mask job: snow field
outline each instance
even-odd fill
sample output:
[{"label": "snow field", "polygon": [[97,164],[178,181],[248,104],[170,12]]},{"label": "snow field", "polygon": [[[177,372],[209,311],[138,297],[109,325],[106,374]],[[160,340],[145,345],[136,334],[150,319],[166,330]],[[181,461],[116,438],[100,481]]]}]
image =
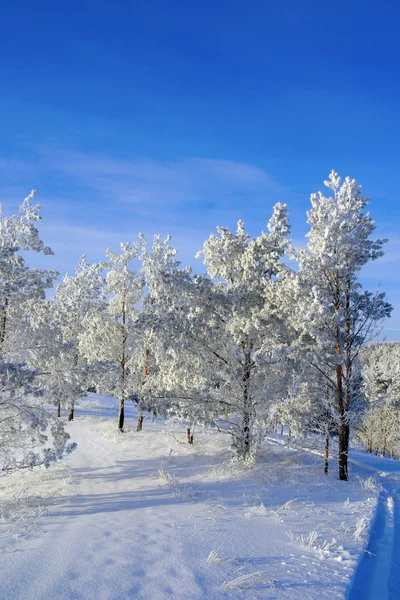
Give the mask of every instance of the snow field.
[{"label": "snow field", "polygon": [[[0,503],[2,518],[0,529],[0,600],[120,600],[134,598],[139,600],[178,599],[272,598],[277,599],[340,599],[346,597],[362,552],[367,543],[370,520],[374,517],[379,487],[353,476],[350,482],[338,482],[335,473],[325,477],[320,457],[267,442],[254,468],[248,469],[233,459],[228,436],[209,430],[195,430],[195,446],[187,445],[184,425],[145,419],[143,433],[135,433],[135,411],[132,405],[127,406],[127,431],[121,435],[116,428],[117,403],[114,399],[91,394],[76,407],[76,420],[67,426],[72,438],[78,442],[78,449],[66,459],[65,465],[46,471],[26,472],[18,476],[29,493],[24,492],[26,501],[19,500],[13,479],[0,481]],[[398,519],[395,498],[393,518]]]}]

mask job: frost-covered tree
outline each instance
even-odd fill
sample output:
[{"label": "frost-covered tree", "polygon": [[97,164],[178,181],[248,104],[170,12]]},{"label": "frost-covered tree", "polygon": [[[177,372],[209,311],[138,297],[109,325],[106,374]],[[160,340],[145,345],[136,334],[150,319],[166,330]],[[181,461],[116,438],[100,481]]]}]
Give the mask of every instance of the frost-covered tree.
[{"label": "frost-covered tree", "polygon": [[137,272],[131,268],[132,261],[137,258],[140,250],[140,244],[132,246],[128,243],[121,244],[121,251],[119,255],[107,249],[107,259],[105,264],[106,272],[105,282],[102,291],[104,302],[88,312],[83,320],[83,330],[80,336],[79,347],[83,355],[88,361],[93,362],[98,360],[107,361],[108,367],[103,372],[98,385],[103,392],[114,394],[119,400],[120,405],[118,420],[118,428],[122,433],[124,424],[124,406],[126,400],[140,389],[142,373],[140,369],[142,348],[141,341],[136,328],[136,324],[138,317],[138,304],[142,297],[144,284],[143,279]]},{"label": "frost-covered tree", "polygon": [[206,422],[225,415],[224,427],[229,428],[238,455],[248,460],[254,451],[257,435],[255,429],[265,430],[270,404],[282,391],[282,378],[280,373],[288,341],[286,325],[278,314],[280,283],[286,272],[282,259],[288,244],[287,237],[289,230],[286,206],[278,204],[268,225],[268,231],[253,239],[246,233],[243,223],[239,221],[236,232],[220,227],[217,235],[210,236],[199,255],[207,266],[207,274],[192,277],[189,270],[178,271],[163,277],[163,318],[159,333],[168,339],[165,363],[168,369],[168,381],[170,394],[185,412]]},{"label": "frost-covered tree", "polygon": [[379,342],[378,343],[368,344],[363,348],[360,354],[362,381],[362,390],[366,406],[356,430],[356,437],[363,442],[369,452],[378,452],[384,455],[388,453],[392,456],[400,457],[400,342]]},{"label": "frost-covered tree", "polygon": [[15,363],[10,363],[0,360],[0,475],[5,475],[16,470],[41,465],[48,467],[50,463],[58,460],[64,455],[75,449],[76,444],[68,442],[70,436],[65,431],[63,424],[50,414],[46,409],[43,396],[37,382],[36,373],[27,369],[23,364]]},{"label": "frost-covered tree", "polygon": [[69,359],[72,349],[70,344],[65,342],[62,331],[55,317],[53,301],[48,300],[32,303],[29,308],[29,317],[22,332],[25,340],[25,354],[27,365],[32,369],[36,370],[38,379],[46,401],[57,406],[57,416],[61,417],[61,406],[67,406],[71,397],[83,391],[79,383],[79,377],[72,373],[69,364]]},{"label": "frost-covered tree", "polygon": [[[65,433],[62,423],[58,423],[45,409],[44,401],[37,377],[37,372],[26,368],[24,362],[28,359],[32,341],[31,336],[27,335],[32,309],[35,304],[45,303],[45,289],[51,286],[56,272],[31,268],[27,266],[21,252],[32,251],[52,254],[51,250],[45,246],[41,240],[35,223],[40,220],[40,205],[32,205],[31,200],[35,195],[33,191],[24,201],[18,213],[10,217],[4,217],[0,209],[0,301],[1,305],[0,332],[0,473],[5,474],[17,468],[30,467],[39,464],[47,464],[73,449],[74,445],[66,444],[69,435]],[[52,441],[48,448],[44,447],[50,431]]]},{"label": "frost-covered tree", "polygon": [[271,400],[280,395],[282,379],[281,373],[288,341],[288,331],[279,314],[280,296],[280,283],[287,273],[282,258],[288,246],[289,227],[286,205],[277,204],[268,225],[268,231],[251,240],[246,231],[240,221],[235,235],[226,228],[218,228],[219,236],[212,235],[205,243],[201,254],[207,267],[207,275],[214,280],[217,311],[212,311],[208,321],[211,340],[215,319],[224,339],[224,351],[219,360],[224,378],[219,381],[220,390],[229,411],[237,418],[237,422],[231,421],[235,445],[239,454],[246,459],[251,452],[254,426],[258,425],[262,430],[265,425]]},{"label": "frost-covered tree", "polygon": [[62,352],[57,367],[54,372],[64,389],[65,403],[68,407],[68,420],[73,420],[75,400],[85,393],[93,373],[96,363],[90,368],[79,349],[79,340],[84,334],[84,318],[91,312],[95,311],[103,306],[101,295],[104,281],[102,274],[104,267],[103,262],[91,265],[87,263],[86,257],[82,256],[76,268],[74,276],[67,274],[57,289],[51,304],[51,312],[53,316],[53,321],[60,330],[63,342]]},{"label": "frost-covered tree", "polygon": [[68,420],[73,420],[75,401],[85,394],[92,377],[96,363],[89,366],[79,350],[79,340],[84,331],[83,320],[88,312],[97,308],[101,303],[100,292],[103,282],[101,274],[104,265],[88,265],[84,257],[82,257],[76,269],[75,276],[66,275],[51,300],[30,303],[30,315],[24,331],[25,338],[28,342],[26,349],[26,359],[30,367],[37,369],[41,386],[48,401],[57,405],[57,416],[61,417],[61,406],[68,408]]},{"label": "frost-covered tree", "polygon": [[54,271],[28,267],[22,253],[27,251],[42,252],[47,255],[53,254],[52,250],[42,242],[36,225],[41,219],[40,213],[41,205],[33,205],[32,201],[36,192],[32,191],[22,204],[18,213],[8,217],[3,216],[3,210],[0,205],[0,354],[4,357],[21,358],[20,350],[22,345],[22,359],[24,344],[21,344],[20,326],[27,315],[27,302],[39,301],[45,298],[45,290],[53,285],[54,278],[59,274]]},{"label": "frost-covered tree", "polygon": [[369,402],[374,402],[380,404],[384,402],[396,402],[400,400],[400,342],[377,342],[364,346],[360,354],[363,388],[364,393]]},{"label": "frost-covered tree", "polygon": [[335,409],[332,399],[332,393],[324,375],[318,372],[313,373],[308,362],[298,352],[292,353],[287,375],[290,379],[287,389],[287,396],[278,405],[275,411],[276,423],[288,425],[289,434],[293,441],[301,440],[302,445],[307,444],[314,445],[316,436],[325,436],[324,467],[325,473],[328,473],[329,465],[331,436],[337,432]]},{"label": "frost-covered tree", "polygon": [[[164,310],[163,306],[169,302],[164,296],[164,287],[163,282],[165,278],[174,276],[177,272],[180,264],[176,257],[177,252],[170,244],[171,237],[167,236],[164,240],[159,234],[154,236],[152,246],[148,246],[143,234],[140,234],[141,244],[140,258],[141,262],[141,273],[146,291],[140,313],[140,323],[138,323],[143,349],[142,384],[138,399],[138,410],[139,409],[137,430],[141,430],[143,417],[142,409],[152,411],[153,415],[160,414],[165,415],[170,406],[161,393],[165,386],[161,381],[166,379],[165,375],[167,370],[165,348],[163,343],[165,336],[159,334],[158,327]],[[164,370],[164,379],[160,378],[160,368]]]},{"label": "frost-covered tree", "polygon": [[310,226],[308,248],[299,252],[300,269],[298,276],[293,276],[291,282],[298,291],[291,322],[297,329],[301,346],[313,369],[325,378],[331,392],[332,401],[335,405],[339,440],[339,479],[346,480],[348,476],[347,457],[348,453],[351,411],[360,396],[360,377],[356,366],[360,349],[363,343],[372,339],[379,330],[383,319],[390,315],[391,306],[386,302],[384,293],[363,291],[359,280],[361,268],[369,261],[381,257],[384,240],[369,240],[375,226],[369,214],[364,212],[369,200],[361,196],[361,188],[354,179],[346,178],[343,182],[333,171],[325,184],[331,191],[331,195],[326,196],[320,192],[311,196],[312,209],[307,213]]}]

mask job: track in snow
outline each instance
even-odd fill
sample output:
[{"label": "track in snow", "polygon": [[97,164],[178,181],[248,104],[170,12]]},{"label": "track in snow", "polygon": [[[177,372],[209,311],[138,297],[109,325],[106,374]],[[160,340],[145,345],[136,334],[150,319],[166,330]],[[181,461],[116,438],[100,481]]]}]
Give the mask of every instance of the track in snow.
[{"label": "track in snow", "polygon": [[400,499],[399,488],[395,480],[388,478],[383,472],[382,488],[374,521],[372,525],[368,544],[354,577],[352,586],[349,592],[348,600],[399,600],[400,596]]},{"label": "track in snow", "polygon": [[[352,451],[349,461],[352,466],[361,473],[373,473],[382,486],[382,490],[379,497],[375,517],[371,527],[369,540],[363,556],[353,576],[353,582],[348,591],[347,600],[400,600],[400,461]],[[267,436],[267,440],[272,444],[281,445],[283,441]],[[321,450],[304,448],[304,452],[323,455]],[[357,456],[357,460],[353,459],[353,455]]]}]

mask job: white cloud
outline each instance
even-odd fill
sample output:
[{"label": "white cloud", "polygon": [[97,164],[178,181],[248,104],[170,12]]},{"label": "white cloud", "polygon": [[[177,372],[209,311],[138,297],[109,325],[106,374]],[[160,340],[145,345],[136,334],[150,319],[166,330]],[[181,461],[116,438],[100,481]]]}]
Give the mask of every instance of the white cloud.
[{"label": "white cloud", "polygon": [[[274,179],[269,173],[255,165],[228,160],[192,157],[163,161],[141,158],[122,160],[102,155],[63,151],[55,149],[45,151],[43,147],[32,162],[0,159],[0,173],[3,177],[0,192],[0,202],[5,202],[7,212],[16,210],[19,203],[34,185],[38,187],[38,200],[44,207],[41,228],[43,240],[55,250],[55,257],[33,257],[34,263],[64,272],[73,270],[80,256],[85,253],[90,261],[102,260],[107,247],[117,248],[121,241],[134,241],[142,230],[150,240],[154,233],[171,234],[182,263],[195,265],[196,269],[201,270],[201,262],[193,260],[195,252],[201,248],[205,239],[219,225],[234,227],[237,220],[243,218],[251,234],[256,234],[265,227],[275,201],[288,201],[290,214],[295,212],[297,218],[294,227],[298,245],[304,246],[307,239],[299,237],[302,231],[306,232],[306,214],[300,219],[297,205],[298,194]],[[394,237],[385,247],[385,257],[363,268],[362,279],[368,289],[375,290],[379,281],[391,301],[397,288],[396,268],[400,257],[400,238]],[[393,315],[385,331],[393,338],[399,325],[397,306]],[[385,232],[378,231],[377,237],[385,237]]]},{"label": "white cloud", "polygon": [[95,190],[103,196],[120,202],[134,204],[136,208],[145,205],[154,205],[200,203],[214,202],[219,204],[248,194],[259,197],[260,194],[281,196],[288,193],[289,189],[278,183],[267,173],[254,165],[226,160],[217,160],[205,158],[185,158],[175,161],[158,161],[140,158],[129,161],[112,159],[108,157],[87,155],[80,153],[55,152],[52,156],[52,169],[69,175],[71,179]]}]

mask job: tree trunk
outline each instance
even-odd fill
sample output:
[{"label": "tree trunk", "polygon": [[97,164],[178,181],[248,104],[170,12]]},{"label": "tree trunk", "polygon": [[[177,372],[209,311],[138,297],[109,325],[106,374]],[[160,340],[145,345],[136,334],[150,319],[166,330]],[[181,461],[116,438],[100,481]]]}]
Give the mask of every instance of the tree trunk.
[{"label": "tree trunk", "polygon": [[139,412],[138,414],[137,425],[136,432],[138,432],[142,431],[142,428],[144,416],[143,413]]},{"label": "tree trunk", "polygon": [[74,417],[74,406],[72,405],[69,410],[68,417],[68,421],[73,421]]},{"label": "tree trunk", "polygon": [[344,406],[343,398],[342,375],[342,368],[339,364],[336,368],[336,389],[338,405],[339,419],[339,479],[347,481],[348,477],[348,451],[349,429],[347,419],[347,413]]},{"label": "tree trunk", "polygon": [[187,432],[187,440],[189,444],[193,445],[194,441],[194,435],[191,431],[190,425],[189,427],[188,425],[186,430]]},{"label": "tree trunk", "polygon": [[250,418],[251,420],[250,414],[247,408],[245,406],[243,414],[243,457],[245,458],[249,455],[251,446],[251,441]]},{"label": "tree trunk", "polygon": [[120,432],[123,432],[124,420],[124,398],[120,399],[119,413],[118,420],[118,428]]},{"label": "tree trunk", "polygon": [[126,354],[125,356],[127,335],[126,326],[126,309],[125,300],[124,298],[122,308],[122,351],[120,364],[121,366],[121,393],[119,410],[118,423],[118,428],[120,432],[123,432],[124,420],[124,412],[125,390],[125,382]]},{"label": "tree trunk", "polygon": [[0,329],[0,345],[2,346],[3,343],[5,339],[7,322],[7,311],[9,302],[7,297],[4,303],[4,307],[2,313]]},{"label": "tree trunk", "polygon": [[[144,366],[143,369],[143,373],[142,386],[144,386],[149,375],[150,367],[150,349],[148,346],[146,349]],[[143,425],[144,416],[142,412],[139,411],[138,414],[136,432],[138,432],[142,431]]]},{"label": "tree trunk", "polygon": [[325,428],[325,452],[324,469],[324,473],[328,475],[329,463],[329,444],[330,440],[329,423],[327,418]]},{"label": "tree trunk", "polygon": [[243,458],[245,458],[249,455],[251,447],[251,402],[249,386],[251,373],[251,353],[245,350],[245,345],[243,342],[242,346],[244,353],[243,387],[243,403],[242,438],[241,450]]},{"label": "tree trunk", "polygon": [[[343,360],[341,340],[341,333],[339,329],[339,325],[335,325],[335,350],[338,363],[336,367],[336,384],[337,406],[339,417],[339,424],[338,428],[339,436],[339,455],[338,459],[339,475],[339,479],[346,481],[348,478],[348,445],[349,437],[348,414],[347,414],[349,398],[347,395],[348,389],[348,379],[346,382],[346,402],[343,387],[343,373],[342,362]],[[334,276],[335,291],[334,302],[335,309],[339,312],[341,304],[340,299],[340,292],[339,277],[337,273]],[[349,334],[349,320],[346,318],[346,354],[348,359],[349,355],[348,348]],[[348,316],[348,306],[349,296],[346,295],[346,316]],[[348,367],[348,361],[345,366]],[[345,373],[348,374],[348,368]]]},{"label": "tree trunk", "polygon": [[386,453],[387,439],[387,431],[386,426],[383,430],[383,438],[381,454],[382,454],[384,457]]},{"label": "tree trunk", "polygon": [[[344,480],[348,480],[348,458],[350,430],[349,421],[349,414],[352,389],[352,358],[351,353],[352,347],[351,322],[351,315],[350,296],[351,284],[348,280],[346,283],[345,302],[345,312],[346,316],[345,325],[345,364],[344,391],[342,381],[343,371],[340,366],[340,392],[342,397],[341,404],[339,434],[339,479]],[[339,343],[336,347],[340,349]]]},{"label": "tree trunk", "polygon": [[342,480],[347,481],[348,477],[348,426],[343,418],[339,425],[339,479]]},{"label": "tree trunk", "polygon": [[57,417],[61,417],[61,400],[58,401],[57,410]]}]

